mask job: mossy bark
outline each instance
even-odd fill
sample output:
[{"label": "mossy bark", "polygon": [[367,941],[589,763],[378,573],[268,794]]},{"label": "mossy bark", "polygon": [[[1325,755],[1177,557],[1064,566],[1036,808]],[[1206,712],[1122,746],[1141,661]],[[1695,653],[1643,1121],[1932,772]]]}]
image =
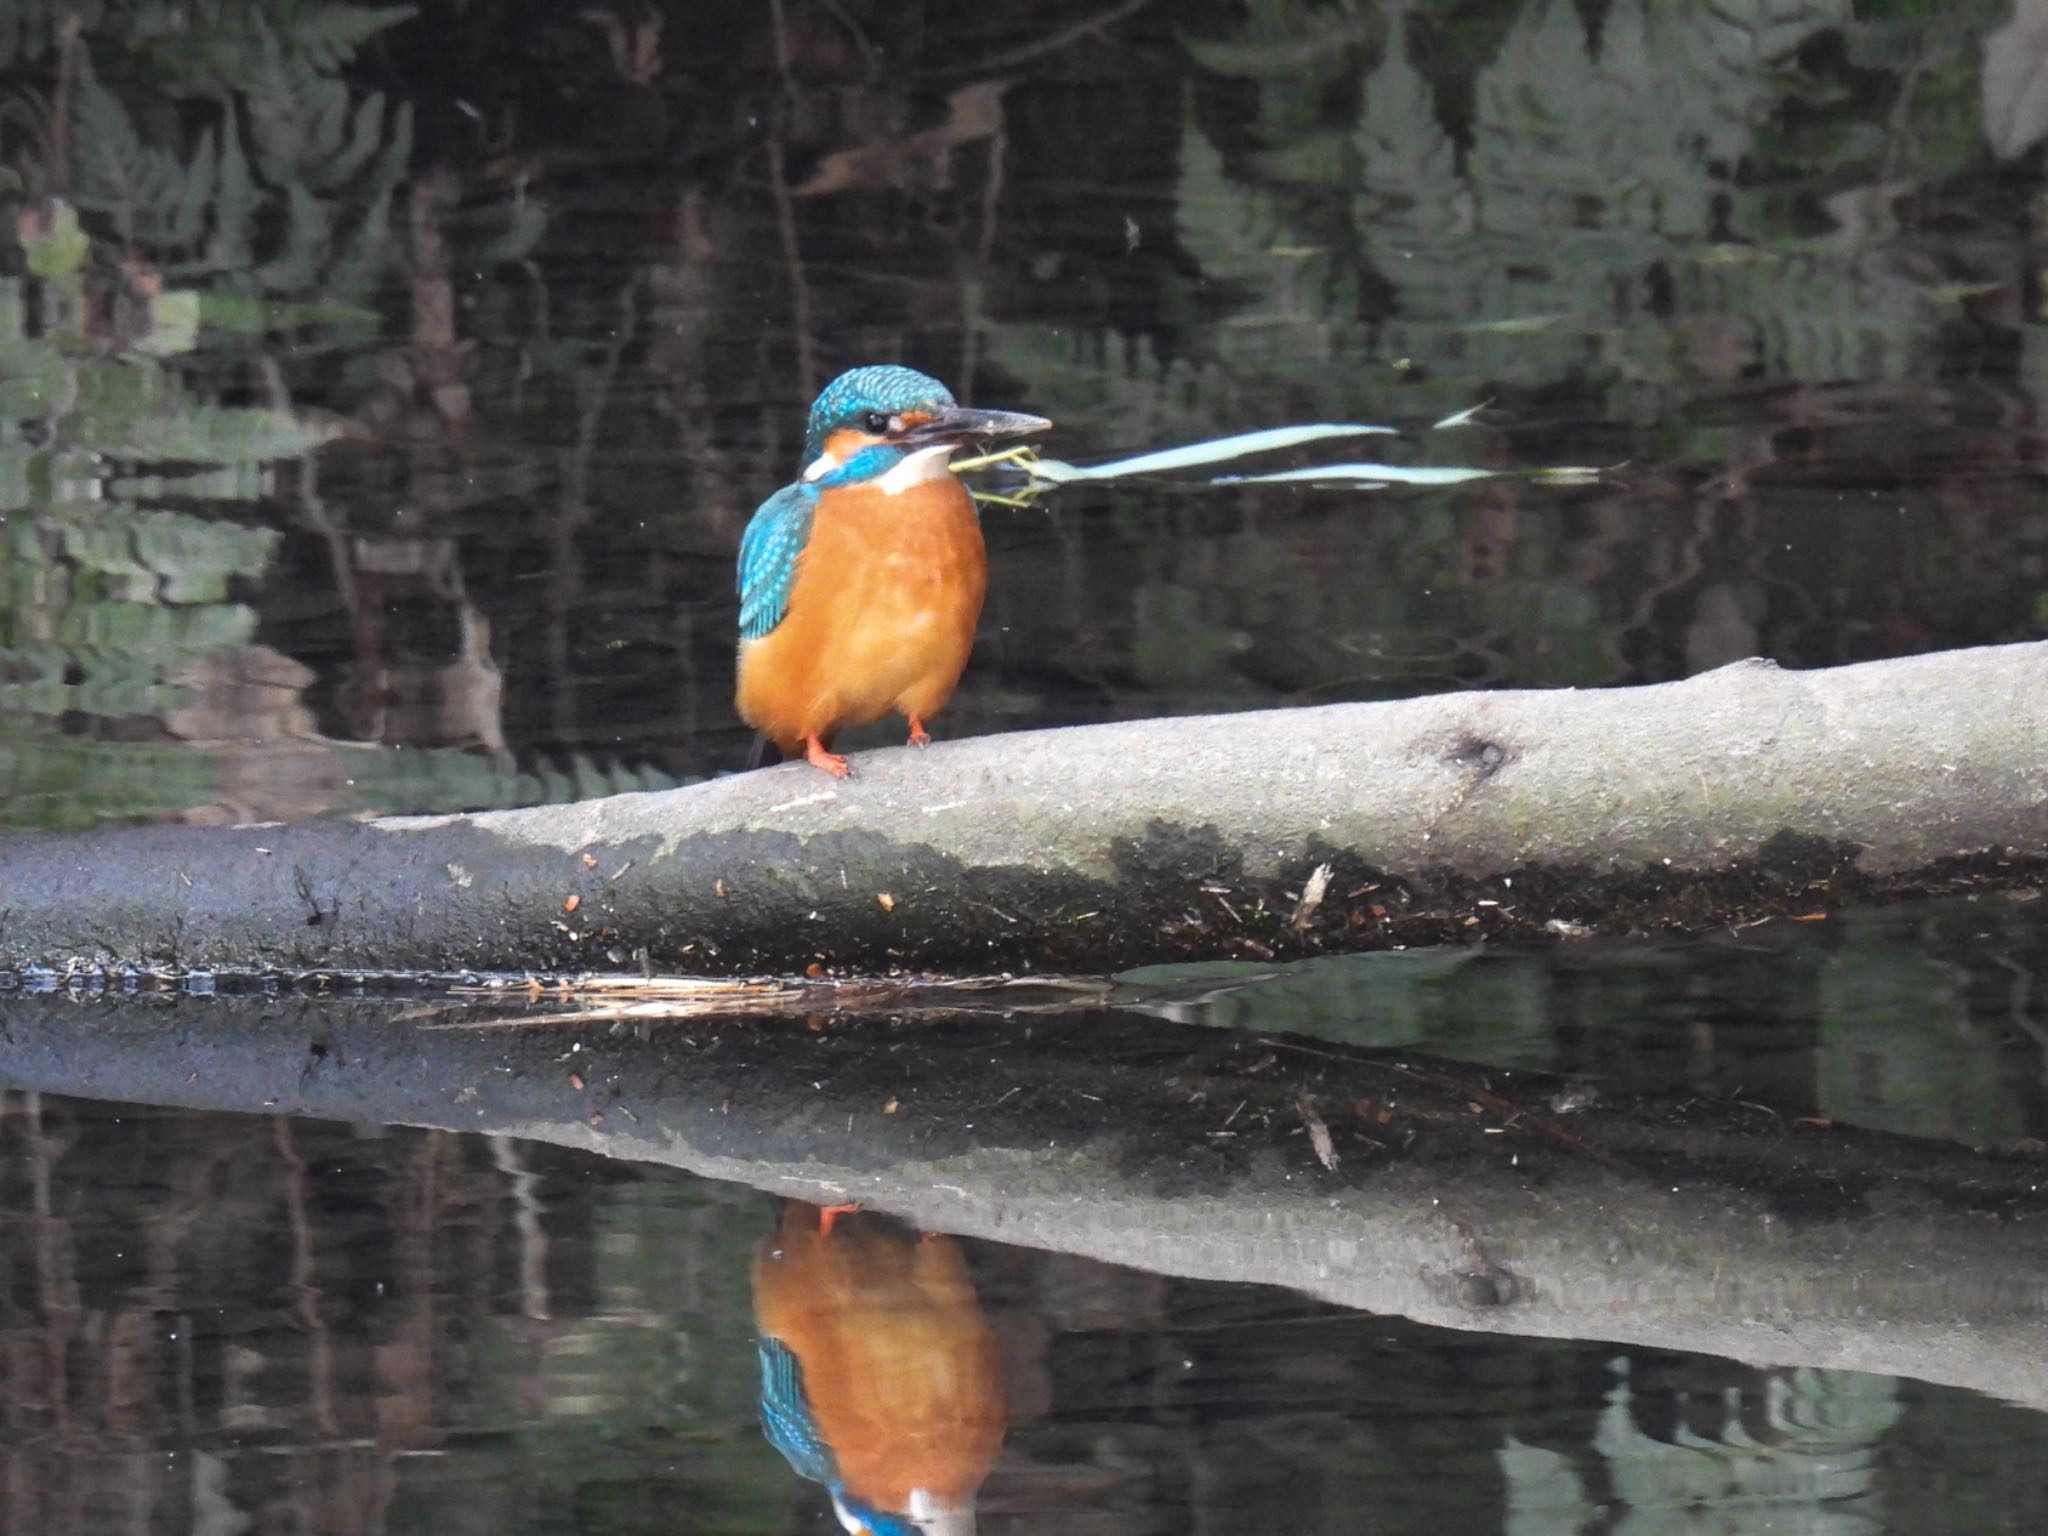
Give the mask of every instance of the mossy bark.
[{"label": "mossy bark", "polygon": [[807,966],[1101,969],[1173,957],[1287,954],[1587,927],[1694,927],[1958,886],[2038,883],[2048,871],[2048,645],[2030,643],[1798,673],[1747,662],[1675,684],[1598,691],[1474,692],[1404,701],[1031,732],[859,755],[847,782],[797,764],[672,791],[511,812],[232,829],[153,828],[13,838],[0,847],[0,963],[431,970],[630,967],[727,972]]}]

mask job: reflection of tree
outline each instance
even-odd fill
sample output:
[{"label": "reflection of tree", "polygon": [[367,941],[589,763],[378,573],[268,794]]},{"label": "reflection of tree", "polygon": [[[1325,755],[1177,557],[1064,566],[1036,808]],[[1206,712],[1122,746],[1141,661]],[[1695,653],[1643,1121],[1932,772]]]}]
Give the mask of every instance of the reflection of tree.
[{"label": "reflection of tree", "polygon": [[[216,309],[227,295],[314,304],[331,312],[372,300],[389,265],[391,199],[409,167],[412,142],[410,107],[387,108],[381,93],[358,98],[337,74],[361,41],[406,13],[275,3],[241,6],[240,25],[217,23],[194,48],[162,37],[132,57],[127,82],[136,106],[94,73],[91,52],[80,49],[72,165],[47,167],[51,177],[73,177],[72,195],[82,208],[106,215],[118,240],[186,283],[205,280]],[[174,106],[220,93],[225,103],[187,152],[143,132],[137,117],[169,124]],[[288,23],[281,33],[265,18],[266,10]]]},{"label": "reflection of tree", "polygon": [[[1710,8],[1635,0],[1597,9],[1540,3],[1495,8],[1479,29],[1420,5],[1396,10],[1273,1],[1186,40],[1200,73],[1183,109],[1173,227],[1196,272],[1169,324],[1144,338],[1026,322],[996,326],[994,356],[1026,378],[1037,407],[1153,443],[1283,418],[1386,420],[1404,394],[1435,413],[1506,394],[1508,427],[1433,438],[1395,451],[1487,464],[1644,456],[1666,468],[1623,472],[1619,491],[1570,498],[1510,482],[1447,495],[1282,495],[1224,514],[1164,518],[1128,491],[1089,561],[1060,578],[1099,632],[1088,666],[1107,715],[1127,689],[1181,710],[1279,697],[1319,699],[1498,681],[1573,683],[1676,676],[1755,652],[1811,663],[1908,650],[1935,632],[1955,641],[2035,634],[2039,582],[1982,530],[1951,543],[1950,524],[1996,487],[1940,488],[1956,464],[1953,417],[1969,407],[1936,382],[1978,276],[2007,285],[2021,258],[2011,230],[1946,245],[1947,267],[1926,258],[1908,221],[1915,203],[1970,168],[1978,52],[1956,13],[1864,15],[1838,0],[1752,0]],[[1847,476],[1884,490],[1878,503],[1829,494]],[[1021,654],[1071,653],[1048,623]]]},{"label": "reflection of tree", "polygon": [[[1919,363],[1955,296],[1874,238],[1868,217],[1817,233],[1813,194],[1880,170],[1898,181],[1909,167],[1869,122],[1850,122],[1831,137],[1786,131],[1787,115],[1825,118],[1824,85],[1789,68],[1799,48],[1848,28],[1858,62],[1899,74],[1902,107],[1940,98],[1926,78],[1969,77],[1975,61],[1944,34],[1954,19],[1857,25],[1843,0],[1752,0],[1712,8],[1628,0],[1603,9],[1596,34],[1573,5],[1528,3],[1468,81],[1469,113],[1456,132],[1444,122],[1442,82],[1417,68],[1418,27],[1405,12],[1383,30],[1325,10],[1312,79],[1277,70],[1315,30],[1274,21],[1299,5],[1255,5],[1242,39],[1190,41],[1197,61],[1256,83],[1262,153],[1233,167],[1188,111],[1175,206],[1179,238],[1204,278],[1240,296],[1195,350],[1245,379],[1285,385],[1297,408],[1343,418],[1384,399],[1390,367],[1424,370],[1434,404],[1460,407],[1504,385],[1580,380],[1600,393],[1609,419],[1664,422],[1676,388],[1728,383],[1754,371],[1774,379],[1900,379]],[[1096,389],[1141,387],[1146,377],[1100,343],[1059,345],[1023,326],[1004,336],[1000,355],[1037,379],[1051,350],[1097,376]],[[1359,105],[1349,142],[1331,135],[1319,102],[1366,35],[1378,38],[1377,61],[1356,76]],[[1920,179],[1956,169],[1970,145],[1928,135],[1915,138],[1911,172]],[[1163,376],[1150,389],[1166,399],[1180,391]],[[1062,390],[1035,397],[1062,415]]]},{"label": "reflection of tree", "polygon": [[[2003,230],[1947,232],[1993,202],[1950,196],[1970,158],[1980,3],[1932,17],[1817,0],[1379,7],[1352,0],[1087,8],[1064,0],[926,16],[879,71],[875,12],[851,5],[712,6],[729,48],[689,49],[654,11],[562,11],[442,6],[415,29],[379,33],[386,11],[279,0],[212,0],[202,45],[160,4],[36,2],[0,41],[0,67],[42,80],[9,104],[5,154],[33,190],[63,161],[96,235],[94,344],[164,345],[193,402],[318,400],[362,429],[322,459],[315,495],[281,478],[274,521],[292,534],[257,579],[237,579],[262,647],[310,668],[309,721],[333,736],[476,752],[436,776],[435,805],[500,803],[528,792],[513,768],[558,767],[581,782],[691,775],[732,763],[730,551],[746,511],[789,472],[806,371],[887,355],[930,367],[961,391],[1045,409],[1069,432],[1137,447],[1309,414],[1386,415],[1392,393],[1449,409],[1498,390],[1514,425],[1430,444],[1463,462],[1668,462],[1609,501],[1506,485],[1457,496],[1216,498],[1063,497],[1053,526],[991,514],[1002,569],[955,729],[1497,681],[1586,682],[1668,674],[1751,648],[1811,661],[1881,653],[1952,619],[1974,639],[2011,637],[2038,598],[1978,516],[1956,550],[1924,502],[1902,532],[1824,510],[1839,562],[1784,544],[1754,498],[1803,460],[1823,479],[1909,414],[1941,420],[1977,304],[2014,304],[2022,254]],[[278,811],[334,803],[361,766],[293,744],[263,769],[243,761],[222,804],[258,809],[263,772],[279,775]],[[413,71],[429,21],[436,49],[482,60],[463,98],[368,85],[373,70]],[[83,16],[63,157],[51,145],[60,12]],[[266,653],[204,676],[260,676],[264,707],[283,672]],[[417,757],[387,765],[393,796],[428,774]],[[1685,506],[1697,469],[1727,501]],[[380,54],[334,68],[372,34]]]},{"label": "reflection of tree", "polygon": [[[411,154],[410,111],[356,95],[337,73],[359,43],[403,13],[220,0],[188,18],[148,4],[13,6],[0,37],[0,66],[23,72],[5,92],[7,119],[40,130],[9,143],[9,171],[36,192],[69,194],[20,219],[32,282],[0,286],[0,374],[10,382],[0,416],[1,505],[8,513],[0,701],[14,776],[8,816],[46,826],[194,809],[246,758],[245,744],[300,723],[268,695],[289,675],[251,645],[257,615],[240,598],[267,571],[278,540],[256,508],[274,490],[274,465],[334,437],[335,425],[294,412],[278,390],[269,406],[222,405],[246,360],[220,340],[361,323],[391,259],[388,207]],[[243,810],[306,810],[305,799],[245,786],[228,797]],[[229,699],[249,672],[262,675],[261,708],[238,720]],[[178,742],[208,728],[237,742],[202,757]]]},{"label": "reflection of tree", "polygon": [[[1971,79],[1975,60],[1947,34],[1955,19],[1858,24],[1843,0],[1749,0],[1710,8],[1625,0],[1602,10],[1596,33],[1570,4],[1525,4],[1470,79],[1452,83],[1470,108],[1454,133],[1442,111],[1444,80],[1420,72],[1418,25],[1404,12],[1378,38],[1377,60],[1358,76],[1359,105],[1349,145],[1329,137],[1322,112],[1287,106],[1305,87],[1267,67],[1289,47],[1285,29],[1259,28],[1265,12],[1299,7],[1255,6],[1246,41],[1194,45],[1197,60],[1256,82],[1265,151],[1234,171],[1189,114],[1176,204],[1180,239],[1206,278],[1243,294],[1203,348],[1237,372],[1282,379],[1317,411],[1341,415],[1369,408],[1391,363],[1426,370],[1437,403],[1462,406],[1501,384],[1581,379],[1602,392],[1610,419],[1663,421],[1671,387],[1729,380],[1749,370],[1774,379],[1899,379],[1917,362],[1954,296],[1874,239],[1867,217],[1822,234],[1812,213],[1815,193],[1871,175],[1928,177],[1957,169],[1970,144],[1921,134],[1900,154],[1910,115],[1878,143],[1864,119],[1829,137],[1786,129],[1787,121],[1827,120],[1826,79],[1789,67],[1801,48],[1846,29],[1857,64],[1894,73],[1902,113],[1935,96],[1927,77]],[[1337,42],[1319,55],[1325,91],[1334,62],[1358,56]]]},{"label": "reflection of tree", "polygon": [[[117,364],[96,359],[74,342],[89,319],[81,245],[64,243],[71,215],[62,211],[31,247],[45,267],[37,295],[42,333],[29,333],[22,284],[0,279],[0,375],[9,381],[0,426],[0,706],[9,820],[45,825],[83,825],[111,816],[182,808],[203,796],[208,766],[159,741],[138,739],[135,722],[161,717],[184,702],[182,678],[247,643],[256,617],[230,590],[263,569],[276,540],[270,531],[165,506],[197,497],[243,506],[262,493],[265,460],[309,447],[328,432],[278,411],[214,407],[183,388],[158,357],[142,351]],[[108,460],[163,458],[202,468],[155,476],[110,474]]]},{"label": "reflection of tree", "polygon": [[[498,1158],[478,1139],[408,1132],[369,1138],[321,1123],[89,1109],[29,1093],[0,1104],[0,1425],[0,1504],[11,1532],[107,1530],[113,1492],[130,1520],[154,1529],[260,1527],[343,1534],[403,1528],[410,1511],[470,1508],[475,1530],[549,1529],[591,1497],[610,1501],[647,1475],[635,1447],[656,1438],[668,1469],[642,1519],[662,1504],[723,1508],[737,1529],[768,1529],[787,1492],[770,1451],[753,1436],[745,1261],[753,1207],[727,1192],[630,1181],[591,1190],[589,1168],[538,1157],[546,1229],[520,1216],[533,1202],[533,1152]],[[442,1462],[419,1453],[459,1443],[496,1473],[441,1485]],[[526,1316],[518,1274],[543,1276],[553,1318]]]},{"label": "reflection of tree", "polygon": [[[670,1530],[779,1531],[822,1511],[758,1434],[746,1262],[767,1214],[749,1191],[520,1143],[404,1129],[372,1134],[311,1121],[187,1113],[13,1094],[0,1107],[0,1511],[10,1532],[286,1528],[309,1532]],[[1351,1532],[1363,1507],[1384,1531],[1464,1529],[1690,1531],[1765,1518],[1848,1532],[1876,1510],[1905,1527],[1997,1530],[2038,1515],[2042,1493],[2030,1472],[2048,1422],[1972,1395],[1818,1370],[1769,1370],[1648,1350],[1443,1333],[1259,1287],[1204,1284],[978,1242],[967,1254],[1004,1351],[1013,1431],[984,1497],[984,1520],[1107,1533],[1161,1529],[1264,1530],[1283,1499],[1293,1530]]]},{"label": "reflection of tree", "polygon": [[2048,1133],[2048,973],[2035,961],[2048,927],[2032,904],[1992,911],[1937,905],[1842,912],[1823,925],[1782,929],[1703,962],[1698,951],[1629,946],[1518,953],[1439,948],[1324,957],[1251,972],[1242,963],[1178,966],[1125,975],[1134,1008],[1253,1034],[1291,1033],[1376,1047],[1409,1046],[1490,1064],[1625,1079],[1644,1089],[1760,1096],[1785,1111],[1976,1146],[2009,1144]]},{"label": "reflection of tree", "polygon": [[[1583,1482],[1571,1456],[1510,1440],[1500,1453],[1509,1511],[1507,1528],[1520,1536],[1608,1529],[1638,1536],[1697,1531],[1708,1510],[1740,1509],[1745,1523],[1764,1510],[1818,1536],[1859,1536],[1887,1529],[1877,1483],[1884,1441],[1903,1413],[1897,1382],[1885,1377],[1804,1368],[1765,1373],[1755,1392],[1729,1387],[1721,1397],[1719,1424],[1682,1426],[1670,1439],[1647,1431],[1637,1421],[1630,1363],[1625,1355],[1613,1361],[1614,1381],[1590,1448],[1604,1465]],[[1588,1499],[1588,1481],[1625,1514],[1616,1524]]]},{"label": "reflection of tree", "polygon": [[[521,772],[506,747],[500,669],[447,519],[506,486],[468,457],[475,345],[460,334],[457,268],[521,259],[545,223],[524,199],[461,219],[453,173],[415,174],[411,104],[354,85],[347,70],[362,45],[407,17],[409,10],[275,0],[211,0],[191,14],[140,0],[27,8],[0,22],[0,120],[35,130],[0,141],[11,171],[31,190],[69,195],[21,218],[32,280],[5,285],[0,330],[0,505],[10,510],[6,610],[16,643],[0,661],[0,705],[30,717],[0,725],[15,783],[12,816],[48,825],[171,813],[211,820],[290,818],[336,808],[458,808],[664,786],[665,775],[572,757]],[[290,476],[271,467],[337,435],[339,418],[298,412],[293,399],[316,392],[404,450],[410,513],[387,523],[323,495],[310,465]],[[265,526],[283,502],[324,553],[355,652],[337,691],[259,632],[298,568],[298,547]],[[347,357],[376,335],[404,277],[412,325],[398,346]],[[323,737],[319,710],[330,700],[348,742]],[[164,472],[110,477],[105,458]]]}]

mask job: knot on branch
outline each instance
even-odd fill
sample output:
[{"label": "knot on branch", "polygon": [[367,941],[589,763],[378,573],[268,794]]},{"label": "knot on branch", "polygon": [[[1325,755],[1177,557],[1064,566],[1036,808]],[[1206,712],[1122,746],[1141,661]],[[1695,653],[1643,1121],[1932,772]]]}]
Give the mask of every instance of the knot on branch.
[{"label": "knot on branch", "polygon": [[1489,1264],[1486,1268],[1463,1273],[1455,1277],[1457,1298],[1463,1306],[1473,1309],[1512,1306],[1525,1300],[1525,1286],[1514,1273],[1496,1264]]},{"label": "knot on branch", "polygon": [[1447,755],[1447,761],[1473,772],[1480,778],[1490,777],[1507,761],[1508,752],[1501,744],[1476,734],[1466,733]]}]

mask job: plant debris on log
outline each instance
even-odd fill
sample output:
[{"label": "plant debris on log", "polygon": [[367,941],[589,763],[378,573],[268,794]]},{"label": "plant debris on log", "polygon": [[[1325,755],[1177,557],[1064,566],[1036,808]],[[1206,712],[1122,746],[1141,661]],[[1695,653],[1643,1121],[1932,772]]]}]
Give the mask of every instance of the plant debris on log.
[{"label": "plant debris on log", "polygon": [[1094,971],[1177,957],[1274,956],[1484,937],[1734,924],[1769,916],[1816,916],[1847,903],[1965,888],[2038,888],[2048,867],[2048,642],[1792,673],[1749,662],[1673,684],[1599,691],[1487,692],[1237,716],[1160,720],[979,738],[932,748],[856,754],[854,779],[834,782],[799,763],[677,790],[508,812],[226,829],[160,827],[21,837],[0,845],[0,962],[309,968],[757,971],[1034,968]]}]

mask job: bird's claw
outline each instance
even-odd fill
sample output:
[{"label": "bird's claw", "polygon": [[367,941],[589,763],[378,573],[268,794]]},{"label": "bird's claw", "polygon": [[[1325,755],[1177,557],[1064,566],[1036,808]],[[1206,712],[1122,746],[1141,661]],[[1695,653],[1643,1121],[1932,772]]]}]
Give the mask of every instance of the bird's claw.
[{"label": "bird's claw", "polygon": [[829,752],[817,737],[809,737],[805,739],[805,759],[812,765],[823,770],[835,778],[847,778],[851,772],[850,766],[844,756]]}]

